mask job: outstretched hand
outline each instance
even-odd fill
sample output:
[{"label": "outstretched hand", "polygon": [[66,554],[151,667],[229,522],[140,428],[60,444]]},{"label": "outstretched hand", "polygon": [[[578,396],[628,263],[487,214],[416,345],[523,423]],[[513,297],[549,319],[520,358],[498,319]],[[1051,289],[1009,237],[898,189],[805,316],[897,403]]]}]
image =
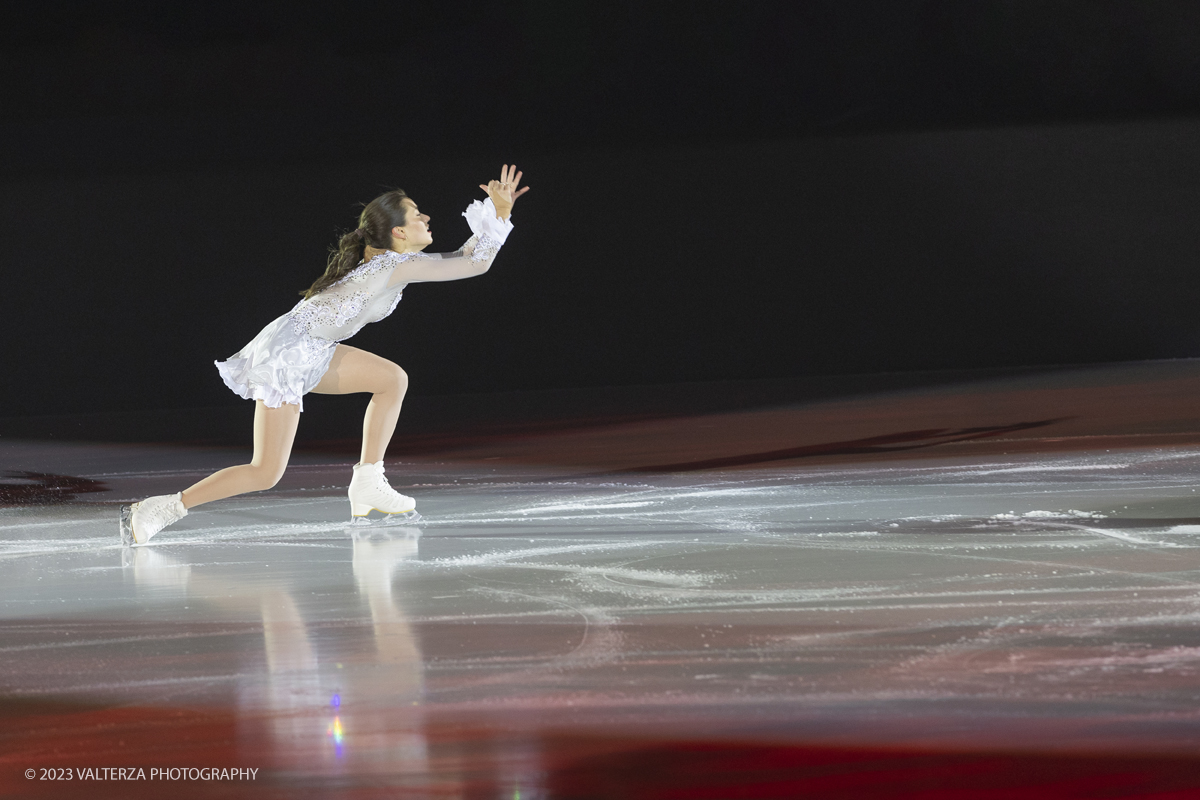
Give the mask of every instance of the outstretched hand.
[{"label": "outstretched hand", "polygon": [[491,180],[487,185],[480,184],[480,188],[486,191],[497,211],[497,216],[506,219],[510,216],[512,208],[518,198],[530,189],[530,187],[518,188],[522,175],[515,166],[506,164],[502,168],[500,180]]}]

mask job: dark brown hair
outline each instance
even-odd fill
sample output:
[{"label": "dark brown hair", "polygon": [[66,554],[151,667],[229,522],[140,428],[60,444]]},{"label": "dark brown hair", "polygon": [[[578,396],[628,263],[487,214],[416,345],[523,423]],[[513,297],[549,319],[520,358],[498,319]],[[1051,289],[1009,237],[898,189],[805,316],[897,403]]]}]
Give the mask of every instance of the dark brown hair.
[{"label": "dark brown hair", "polygon": [[334,284],[356,267],[363,259],[365,247],[369,246],[380,249],[390,249],[392,242],[391,232],[393,227],[404,227],[408,208],[403,202],[407,196],[403,190],[395,189],[382,194],[365,205],[360,215],[357,229],[341,236],[336,247],[330,248],[326,271],[308,289],[299,292],[307,299]]}]

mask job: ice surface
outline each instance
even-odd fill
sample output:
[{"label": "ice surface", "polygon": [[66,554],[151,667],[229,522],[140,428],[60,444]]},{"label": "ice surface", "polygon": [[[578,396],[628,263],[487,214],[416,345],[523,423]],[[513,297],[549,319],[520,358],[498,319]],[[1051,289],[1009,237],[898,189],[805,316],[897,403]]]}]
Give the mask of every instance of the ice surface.
[{"label": "ice surface", "polygon": [[[266,493],[201,508],[144,548],[123,549],[116,540],[115,504],[103,494],[60,506],[0,510],[0,613],[6,622],[4,692],[14,695],[141,699],[152,684],[159,702],[247,702],[246,688],[284,672],[324,686],[332,662],[370,670],[381,623],[411,660],[424,702],[515,706],[761,703],[777,711],[790,703],[883,701],[1067,703],[1083,714],[1095,702],[1136,714],[1179,713],[1193,705],[1200,648],[1200,520],[1195,520],[1200,452],[1145,450],[1108,455],[1020,457],[966,466],[927,459],[903,465],[775,469],[685,476],[493,482],[477,473],[421,489],[421,527],[351,527],[340,491]],[[140,646],[152,652],[168,643],[211,653],[184,674],[141,675],[127,663]],[[498,649],[492,632],[481,639],[464,633],[479,624],[512,632]],[[128,633],[134,623],[176,625],[171,633]],[[346,709],[361,701],[349,680],[340,695]],[[328,642],[319,633],[326,624],[343,627],[346,635]],[[553,626],[552,641],[522,633],[541,624]],[[306,478],[318,484],[337,480],[330,475],[309,468]],[[252,648],[245,639],[247,624],[264,636]],[[389,468],[400,484],[405,467]]]},{"label": "ice surface", "polygon": [[344,491],[348,463],[310,454],[277,490],[203,506],[143,548],[121,548],[115,519],[119,504],[193,480],[230,454],[181,447],[28,446],[40,470],[101,483],[65,502],[0,508],[0,691],[11,700],[109,708],[199,709],[230,714],[269,762],[298,776],[379,770],[420,774],[440,757],[431,730],[451,719],[502,727],[517,751],[521,730],[652,730],[806,741],[1192,752],[1200,733],[1200,447],[1181,445],[1038,452],[927,452],[897,458],[782,462],[746,469],[659,474],[564,474],[556,468],[493,468],[476,461],[388,461],[393,485],[412,488],[424,518],[419,526],[351,526]]}]

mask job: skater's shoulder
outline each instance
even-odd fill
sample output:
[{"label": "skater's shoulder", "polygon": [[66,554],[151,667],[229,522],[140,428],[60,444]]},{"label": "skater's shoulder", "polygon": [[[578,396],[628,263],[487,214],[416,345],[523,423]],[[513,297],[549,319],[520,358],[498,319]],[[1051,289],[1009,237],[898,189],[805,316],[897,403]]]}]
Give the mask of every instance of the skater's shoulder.
[{"label": "skater's shoulder", "polygon": [[436,258],[437,256],[418,251],[400,253],[393,250],[386,250],[360,262],[359,268],[371,267],[377,268],[396,264],[411,260]]},{"label": "skater's shoulder", "polygon": [[332,289],[347,284],[353,284],[361,282],[371,277],[391,270],[399,264],[412,260],[434,258],[420,252],[404,253],[388,250],[376,254],[359,262],[357,266],[338,281],[328,288]]}]

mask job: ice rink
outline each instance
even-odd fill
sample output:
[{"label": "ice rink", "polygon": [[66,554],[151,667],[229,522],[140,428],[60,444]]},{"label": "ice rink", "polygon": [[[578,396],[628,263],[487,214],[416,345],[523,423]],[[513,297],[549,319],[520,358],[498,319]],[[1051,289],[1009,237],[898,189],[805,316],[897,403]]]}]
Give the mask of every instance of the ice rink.
[{"label": "ice rink", "polygon": [[[0,437],[5,476],[0,486],[0,681],[6,718],[0,793],[44,796],[349,797],[933,797],[947,786],[974,787],[983,797],[1192,797],[1200,789],[1200,362],[1178,361],[1039,371],[682,414],[638,413],[430,444],[411,454],[399,438],[387,463],[392,485],[418,499],[419,525],[350,525],[345,490],[354,456],[330,446],[301,449],[277,488],[201,507],[142,549],[120,547],[116,512],[122,503],[184,488],[211,470],[244,460],[244,448]],[[78,777],[88,766],[257,768],[253,779],[140,781]]]}]

